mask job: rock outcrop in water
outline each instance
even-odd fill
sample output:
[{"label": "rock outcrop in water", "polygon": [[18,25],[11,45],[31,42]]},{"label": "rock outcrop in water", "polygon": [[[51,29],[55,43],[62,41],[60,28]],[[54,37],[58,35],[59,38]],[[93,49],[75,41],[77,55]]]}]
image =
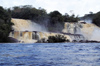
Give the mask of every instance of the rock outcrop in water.
[{"label": "rock outcrop in water", "polygon": [[7,40],[8,43],[18,43],[19,42],[16,38],[10,37],[8,37]]}]

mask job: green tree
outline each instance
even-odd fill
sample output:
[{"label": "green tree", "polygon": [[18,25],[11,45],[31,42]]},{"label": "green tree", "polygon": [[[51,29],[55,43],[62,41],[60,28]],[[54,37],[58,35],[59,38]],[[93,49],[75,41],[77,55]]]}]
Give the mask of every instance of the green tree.
[{"label": "green tree", "polygon": [[63,28],[64,24],[64,20],[62,14],[61,13],[57,11],[52,11],[54,12],[50,12],[49,15],[49,29],[47,30],[52,31],[60,32]]},{"label": "green tree", "polygon": [[11,30],[11,26],[13,25],[11,22],[11,17],[9,13],[8,14],[7,10],[3,9],[4,8],[0,6],[0,42],[6,42],[7,41],[7,37],[8,37]]},{"label": "green tree", "polygon": [[49,36],[47,41],[49,42],[47,43],[54,43],[63,42],[67,41],[68,42],[70,41],[65,39],[67,38],[62,35],[56,35],[54,36]]},{"label": "green tree", "polygon": [[52,24],[56,24],[57,22],[62,23],[60,22],[64,22],[64,20],[61,13],[57,11],[54,11],[49,14],[50,18],[50,23]]},{"label": "green tree", "polygon": [[46,10],[41,8],[37,9],[36,8],[31,6],[32,5],[25,5],[23,6],[17,6],[13,7],[13,10],[11,12],[12,18],[17,18],[26,19],[30,19],[36,21],[36,22],[43,21],[43,19],[45,19],[47,15]]},{"label": "green tree", "polygon": [[78,22],[79,21],[79,17],[77,15],[76,18],[74,14],[70,16],[71,15],[66,14],[62,17],[64,18],[64,22]]},{"label": "green tree", "polygon": [[95,14],[93,19],[92,22],[93,23],[98,26],[100,27],[100,12],[99,12]]}]

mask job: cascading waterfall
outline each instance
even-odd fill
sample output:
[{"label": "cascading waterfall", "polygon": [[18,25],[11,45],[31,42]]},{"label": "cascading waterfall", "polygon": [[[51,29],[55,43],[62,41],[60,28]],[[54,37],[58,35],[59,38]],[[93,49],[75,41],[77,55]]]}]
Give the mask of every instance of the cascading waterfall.
[{"label": "cascading waterfall", "polygon": [[81,25],[82,24],[74,23],[65,23],[64,29],[63,32],[67,33],[78,34],[79,33],[80,35],[81,29],[80,31]]},{"label": "cascading waterfall", "polygon": [[[14,30],[14,34],[12,35],[12,33],[10,33],[10,37],[13,37],[19,40],[19,41],[21,40],[21,41],[28,42],[29,41],[29,42],[32,41],[32,37],[34,40],[39,40],[40,39],[40,36],[39,33],[33,33],[31,31],[47,31],[45,27],[41,26],[39,24],[37,24],[36,23],[29,20],[24,20],[24,19],[15,19],[15,18],[12,18],[11,22],[15,24],[12,27],[13,30]],[[22,32],[22,33],[19,33],[19,32]],[[33,35],[34,35],[34,38]],[[13,36],[13,35],[15,35]],[[30,32],[29,31],[30,31]],[[20,35],[21,34],[21,35]],[[20,36],[20,37],[19,37]]]},{"label": "cascading waterfall", "polygon": [[99,34],[100,32],[100,28],[95,25],[91,23],[84,23],[86,24],[82,23],[70,23],[66,22],[64,26],[63,32],[66,33],[78,34],[82,34],[85,38],[85,40],[93,40],[100,41],[99,38],[98,32]]},{"label": "cascading waterfall", "polygon": [[[80,39],[83,38],[78,36],[81,36],[79,35],[76,36],[75,34],[82,34],[81,30],[82,26],[80,23],[70,23],[66,22],[64,27],[65,27],[63,30],[64,33],[70,33],[74,35],[70,35],[70,37],[74,40],[80,41],[76,38],[78,38],[79,37]],[[82,40],[83,40],[84,39],[82,39]]]},{"label": "cascading waterfall", "polygon": [[83,24],[83,26],[81,30],[83,35],[87,38],[86,39],[90,40],[95,27],[97,27],[93,24]]},{"label": "cascading waterfall", "polygon": [[29,20],[20,19],[16,19],[12,18],[11,22],[14,23],[14,26],[12,26],[13,30],[16,31],[47,31],[45,27],[41,26],[38,24],[36,24],[36,23]]},{"label": "cascading waterfall", "polygon": [[[10,33],[10,37],[12,37],[18,39],[20,41],[24,41],[25,43],[29,43],[33,42],[31,43],[38,41],[36,40],[40,40],[44,38],[47,39],[48,39],[48,36],[54,36],[60,34],[61,35],[63,34],[62,33],[61,34],[59,33],[46,32],[48,31],[43,27],[42,27],[34,22],[29,21],[31,20],[16,19],[12,18],[12,22],[15,24],[11,27],[15,30],[14,31]],[[64,28],[62,32],[67,33],[62,35],[64,35],[64,36],[71,41],[76,40],[78,41],[83,40],[88,40],[86,39],[91,40],[97,40],[98,38],[97,39],[98,36],[94,38],[95,34],[96,31],[97,33],[97,29],[99,32],[100,28],[94,25],[95,24],[92,24],[88,23],[90,24],[86,23],[85,24],[83,23],[78,23],[80,22],[76,23],[70,23],[66,22],[64,26]]]},{"label": "cascading waterfall", "polygon": [[94,29],[91,37],[90,40],[95,40],[100,41],[100,28],[99,27],[95,27]]}]

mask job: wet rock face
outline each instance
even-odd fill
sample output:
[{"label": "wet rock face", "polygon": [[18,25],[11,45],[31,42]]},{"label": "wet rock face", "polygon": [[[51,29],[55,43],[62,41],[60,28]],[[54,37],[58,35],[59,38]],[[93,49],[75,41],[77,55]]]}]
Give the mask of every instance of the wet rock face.
[{"label": "wet rock face", "polygon": [[84,42],[89,43],[100,43],[100,41],[90,40],[92,41],[88,40]]}]

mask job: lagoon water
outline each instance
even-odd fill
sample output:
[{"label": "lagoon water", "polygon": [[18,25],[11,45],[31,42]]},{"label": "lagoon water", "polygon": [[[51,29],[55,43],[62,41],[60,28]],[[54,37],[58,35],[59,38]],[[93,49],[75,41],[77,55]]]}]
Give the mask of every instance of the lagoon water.
[{"label": "lagoon water", "polygon": [[98,43],[42,43],[20,44],[15,43],[9,44],[11,43],[6,44],[6,43],[4,44],[0,44],[0,66],[100,66],[100,44]]}]

